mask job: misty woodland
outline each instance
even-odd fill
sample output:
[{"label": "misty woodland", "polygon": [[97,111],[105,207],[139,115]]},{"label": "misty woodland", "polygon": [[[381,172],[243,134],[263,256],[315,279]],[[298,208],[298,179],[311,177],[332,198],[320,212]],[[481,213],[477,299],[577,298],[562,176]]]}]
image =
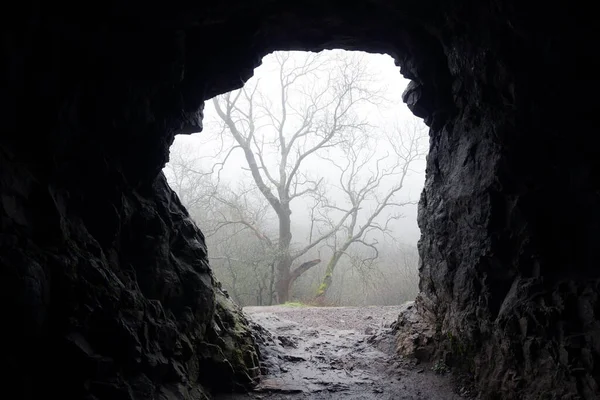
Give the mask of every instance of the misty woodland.
[{"label": "misty woodland", "polygon": [[[395,110],[402,106],[399,96],[394,102],[392,87],[370,67],[368,55],[344,52],[302,53],[279,52],[265,58],[258,75],[251,79],[239,90],[214,98],[204,110],[205,128],[195,141],[176,142],[171,149],[170,161],[165,170],[169,182],[205,235],[212,269],[236,302],[241,305],[271,305],[292,300],[322,305],[341,305],[398,304],[415,298],[418,286],[416,239],[404,244],[398,238],[404,227],[415,221],[405,221],[404,213],[408,207],[414,216],[421,185],[410,184],[407,179],[414,175],[423,180],[427,136],[425,126],[413,117],[386,119],[379,109]],[[391,73],[398,73],[391,59],[384,59]]]}]

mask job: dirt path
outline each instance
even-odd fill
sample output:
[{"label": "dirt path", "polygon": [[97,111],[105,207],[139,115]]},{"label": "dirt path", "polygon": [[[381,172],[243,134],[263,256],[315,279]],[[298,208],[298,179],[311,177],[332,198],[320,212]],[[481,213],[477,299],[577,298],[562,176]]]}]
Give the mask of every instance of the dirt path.
[{"label": "dirt path", "polygon": [[288,399],[374,399],[455,400],[461,397],[453,393],[452,386],[447,378],[436,374],[426,367],[414,366],[395,357],[393,353],[393,338],[389,333],[389,326],[396,318],[402,306],[386,307],[290,307],[275,306],[271,307],[248,307],[244,310],[252,320],[266,329],[272,336],[262,346],[266,372],[257,388],[250,394],[228,394],[216,396],[216,400],[267,399],[273,400]]}]

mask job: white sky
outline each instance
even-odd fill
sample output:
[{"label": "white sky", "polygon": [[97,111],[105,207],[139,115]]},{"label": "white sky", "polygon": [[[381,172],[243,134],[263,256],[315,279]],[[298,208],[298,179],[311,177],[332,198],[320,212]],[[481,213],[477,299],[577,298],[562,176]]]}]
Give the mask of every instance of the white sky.
[{"label": "white sky", "polygon": [[[409,81],[403,78],[391,57],[387,55],[362,53],[365,58],[378,86],[382,87],[389,102],[387,107],[366,107],[358,111],[366,118],[390,129],[396,124],[401,124],[405,121],[415,121],[424,126],[421,120],[416,118],[402,101],[401,96]],[[210,156],[217,153],[220,143],[216,138],[219,127],[212,101],[206,101],[204,131],[190,135],[178,135],[173,146],[202,156],[204,165],[208,166],[214,163]],[[415,244],[421,235],[416,222],[417,214],[417,205],[403,207],[402,212],[406,217],[394,222],[394,235],[401,241],[407,244]],[[232,185],[242,181],[250,182],[249,173],[242,168],[247,167],[245,158],[241,150],[236,150],[231,156],[221,175],[223,179],[230,181]],[[401,198],[405,199],[418,200],[423,187],[425,174],[425,158],[413,167],[417,172],[413,173],[408,177]],[[261,79],[261,87],[276,90],[278,86],[278,76],[274,70],[275,66],[272,61],[272,55],[268,55],[263,60],[263,64],[255,69],[255,74],[251,81]],[[308,166],[312,175],[327,178],[329,169],[318,157],[303,165]],[[302,215],[307,205],[302,203],[302,199],[298,199],[293,205],[293,215]],[[343,52],[341,49],[327,52]],[[424,139],[427,147],[428,139]],[[198,221],[201,229],[202,223]]]}]

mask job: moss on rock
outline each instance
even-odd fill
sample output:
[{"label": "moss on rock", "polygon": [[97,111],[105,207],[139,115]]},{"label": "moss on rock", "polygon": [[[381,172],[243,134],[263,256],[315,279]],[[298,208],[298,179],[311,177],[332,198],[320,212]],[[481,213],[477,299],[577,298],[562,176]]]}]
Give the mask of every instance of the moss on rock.
[{"label": "moss on rock", "polygon": [[211,361],[210,365],[215,367],[210,371],[205,371],[205,378],[213,382],[218,381],[220,387],[228,386],[235,390],[243,390],[251,387],[258,383],[260,374],[259,351],[255,343],[254,333],[251,329],[248,321],[239,307],[228,296],[220,290],[216,290],[215,297],[215,312],[212,325],[208,330],[207,338],[211,344],[203,342],[202,355]]}]

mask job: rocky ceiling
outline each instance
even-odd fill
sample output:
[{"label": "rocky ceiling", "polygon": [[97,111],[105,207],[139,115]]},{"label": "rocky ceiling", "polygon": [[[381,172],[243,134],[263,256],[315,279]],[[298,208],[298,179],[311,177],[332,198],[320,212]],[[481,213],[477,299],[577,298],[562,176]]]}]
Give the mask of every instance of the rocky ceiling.
[{"label": "rocky ceiling", "polygon": [[510,0],[355,0],[272,0],[212,2],[172,0],[112,2],[22,2],[3,14],[0,164],[0,314],[3,318],[2,379],[23,400],[58,394],[63,398],[110,399],[197,399],[213,390],[248,387],[259,376],[258,355],[248,324],[215,282],[208,267],[203,237],[161,175],[174,135],[201,130],[203,100],[241,85],[266,53],[275,50],[341,48],[390,53],[413,83],[404,95],[408,106],[432,128],[426,185],[420,203],[421,290],[414,315],[400,318],[400,331],[420,328],[412,343],[399,342],[399,351],[418,351],[419,356],[444,357],[457,369],[472,374],[483,399],[597,399],[600,395],[600,268],[596,257],[600,232],[600,178],[597,118],[599,87],[595,14],[582,5]]}]

